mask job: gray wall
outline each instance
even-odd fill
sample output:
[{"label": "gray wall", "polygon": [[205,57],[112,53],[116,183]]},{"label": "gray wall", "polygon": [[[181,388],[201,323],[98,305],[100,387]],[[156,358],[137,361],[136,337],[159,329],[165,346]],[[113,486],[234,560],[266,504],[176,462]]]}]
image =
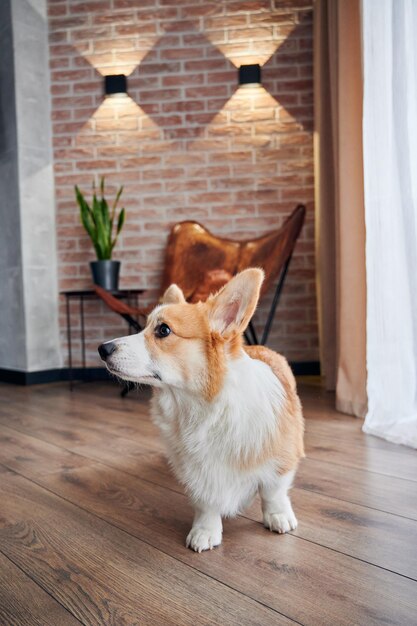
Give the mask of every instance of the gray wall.
[{"label": "gray wall", "polygon": [[17,129],[15,105],[13,35],[10,0],[3,0],[0,4],[0,366],[15,369],[26,369],[27,362],[26,353],[26,337],[24,305],[19,193],[18,172]]},{"label": "gray wall", "polygon": [[54,196],[52,162],[46,0],[2,0],[0,6],[0,122],[6,129],[0,152],[0,368],[36,371],[61,366],[58,321],[58,303]]}]

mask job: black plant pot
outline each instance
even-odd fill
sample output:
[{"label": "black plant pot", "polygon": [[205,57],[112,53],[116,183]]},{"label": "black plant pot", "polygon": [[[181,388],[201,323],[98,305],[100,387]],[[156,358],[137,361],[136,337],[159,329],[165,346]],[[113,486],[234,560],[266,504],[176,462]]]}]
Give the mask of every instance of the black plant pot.
[{"label": "black plant pot", "polygon": [[93,282],[98,285],[109,291],[117,291],[118,289],[119,274],[120,268],[120,262],[111,260],[98,260],[90,263],[93,278]]}]

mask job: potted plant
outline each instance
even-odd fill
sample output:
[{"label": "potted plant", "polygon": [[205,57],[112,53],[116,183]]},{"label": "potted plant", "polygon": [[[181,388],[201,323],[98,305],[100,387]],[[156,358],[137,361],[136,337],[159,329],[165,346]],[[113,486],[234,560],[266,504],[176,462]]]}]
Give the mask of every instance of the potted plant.
[{"label": "potted plant", "polygon": [[117,290],[120,267],[120,262],[112,260],[112,252],[125,221],[125,208],[120,209],[117,217],[117,205],[123,190],[123,185],[119,188],[112,206],[111,211],[104,195],[104,176],[100,182],[100,193],[101,197],[97,197],[95,185],[93,181],[93,195],[91,207],[88,203],[79,188],[75,185],[75,194],[80,210],[81,221],[93,244],[98,260],[90,263],[94,283],[110,291]]}]

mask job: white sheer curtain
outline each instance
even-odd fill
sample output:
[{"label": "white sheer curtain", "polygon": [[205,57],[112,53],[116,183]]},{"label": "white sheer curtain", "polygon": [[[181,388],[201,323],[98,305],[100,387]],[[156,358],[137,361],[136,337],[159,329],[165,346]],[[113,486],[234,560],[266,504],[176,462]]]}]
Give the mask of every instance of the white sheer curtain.
[{"label": "white sheer curtain", "polygon": [[364,426],[365,432],[383,437],[391,441],[417,447],[417,0],[362,0],[364,105],[363,124],[367,290],[367,329],[368,411]]}]

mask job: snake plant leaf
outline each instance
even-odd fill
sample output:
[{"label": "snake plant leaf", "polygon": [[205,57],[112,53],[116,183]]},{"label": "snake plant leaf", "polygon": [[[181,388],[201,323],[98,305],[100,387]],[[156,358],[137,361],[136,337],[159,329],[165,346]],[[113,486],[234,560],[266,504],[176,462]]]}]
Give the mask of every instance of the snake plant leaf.
[{"label": "snake plant leaf", "polygon": [[96,226],[97,237],[96,240],[96,249],[98,249],[100,253],[99,259],[101,260],[110,259],[109,252],[108,239],[106,235],[106,231],[104,223],[104,219],[102,213],[101,204],[96,195],[94,193],[93,198],[93,205],[92,210]]},{"label": "snake plant leaf", "polygon": [[77,186],[75,186],[76,197],[80,210],[80,216],[84,227],[92,240],[94,242],[95,234],[95,225],[92,217],[90,208],[84,198],[82,194]]},{"label": "snake plant leaf", "polygon": [[108,204],[105,198],[103,196],[100,201],[101,203],[101,208],[105,229],[107,232],[111,231],[111,224],[109,210]]},{"label": "snake plant leaf", "polygon": [[122,208],[120,213],[119,216],[117,226],[117,234],[118,236],[124,224],[125,220],[125,208]]},{"label": "snake plant leaf", "polygon": [[118,236],[124,224],[125,218],[125,210],[126,209],[122,208],[119,214],[117,227],[116,232],[116,234],[112,242],[111,246],[111,250],[113,250],[118,238]]},{"label": "snake plant leaf", "polygon": [[119,189],[116,195],[112,208],[112,220],[114,217],[115,213],[118,202],[123,191],[123,184]]}]

